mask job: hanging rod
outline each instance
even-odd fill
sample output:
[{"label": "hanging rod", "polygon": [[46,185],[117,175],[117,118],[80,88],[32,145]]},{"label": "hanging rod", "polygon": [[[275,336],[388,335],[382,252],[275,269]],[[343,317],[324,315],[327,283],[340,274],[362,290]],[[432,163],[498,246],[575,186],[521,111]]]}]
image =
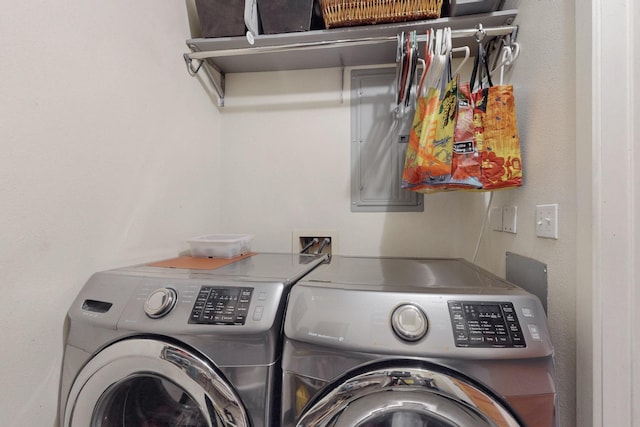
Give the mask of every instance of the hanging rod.
[{"label": "hanging rod", "polygon": [[[307,50],[328,48],[332,48],[338,46],[353,46],[373,44],[378,44],[382,42],[393,42],[397,41],[397,35],[392,36],[382,36],[329,41],[321,41],[297,43],[274,46],[262,46],[210,51],[205,51],[193,52],[184,54],[185,61],[192,60],[203,60],[212,58],[229,57],[251,54],[272,53],[300,50]],[[498,36],[512,34],[516,34],[518,26],[509,26],[491,27],[483,28],[481,25],[480,28],[456,30],[451,31],[452,38],[462,38],[477,37],[481,39],[480,34],[484,36]],[[426,35],[418,35],[417,42],[424,42],[426,39]]]}]

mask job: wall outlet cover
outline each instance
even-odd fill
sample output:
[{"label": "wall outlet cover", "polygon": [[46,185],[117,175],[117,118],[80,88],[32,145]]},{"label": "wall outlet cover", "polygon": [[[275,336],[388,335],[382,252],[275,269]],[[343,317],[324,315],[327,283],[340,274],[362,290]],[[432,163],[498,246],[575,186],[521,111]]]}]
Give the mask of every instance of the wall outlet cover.
[{"label": "wall outlet cover", "polygon": [[515,206],[503,207],[503,231],[511,233],[516,234],[517,230],[517,207]]},{"label": "wall outlet cover", "polygon": [[490,225],[492,230],[503,232],[503,209],[500,207],[492,207],[490,211]]}]

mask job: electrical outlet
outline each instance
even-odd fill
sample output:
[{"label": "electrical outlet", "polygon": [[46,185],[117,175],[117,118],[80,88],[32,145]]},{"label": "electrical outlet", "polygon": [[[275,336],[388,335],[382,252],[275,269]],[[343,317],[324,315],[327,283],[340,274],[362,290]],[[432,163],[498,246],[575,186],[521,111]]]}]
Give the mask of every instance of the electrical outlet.
[{"label": "electrical outlet", "polygon": [[503,215],[502,219],[503,227],[503,231],[511,233],[516,234],[517,230],[517,207],[515,206],[503,207]]},{"label": "electrical outlet", "polygon": [[334,230],[297,230],[292,233],[292,250],[294,253],[298,253],[302,252],[311,254],[322,253],[331,255],[337,253],[337,232]]},{"label": "electrical outlet", "polygon": [[537,205],[535,218],[536,224],[536,236],[544,238],[558,239],[558,204],[549,204],[547,205]]}]

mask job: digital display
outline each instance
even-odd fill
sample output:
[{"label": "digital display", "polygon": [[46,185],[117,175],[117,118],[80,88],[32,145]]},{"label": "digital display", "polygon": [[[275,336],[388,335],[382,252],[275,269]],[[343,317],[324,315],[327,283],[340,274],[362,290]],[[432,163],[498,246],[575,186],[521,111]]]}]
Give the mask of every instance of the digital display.
[{"label": "digital display", "polygon": [[449,301],[449,309],[456,347],[503,347],[512,348],[526,347],[524,336],[520,327],[513,304],[509,302],[503,302],[499,303],[489,302]]}]

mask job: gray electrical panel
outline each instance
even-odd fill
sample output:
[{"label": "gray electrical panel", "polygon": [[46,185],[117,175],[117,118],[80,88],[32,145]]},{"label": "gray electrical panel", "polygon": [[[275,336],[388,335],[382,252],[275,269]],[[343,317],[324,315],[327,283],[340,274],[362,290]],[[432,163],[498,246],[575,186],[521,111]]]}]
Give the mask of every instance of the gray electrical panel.
[{"label": "gray electrical panel", "polygon": [[409,111],[402,119],[398,120],[394,110],[396,97],[395,83],[396,73],[395,68],[386,68],[351,70],[351,208],[352,212],[422,212],[424,207],[422,194],[400,189],[401,180],[413,112]]}]

